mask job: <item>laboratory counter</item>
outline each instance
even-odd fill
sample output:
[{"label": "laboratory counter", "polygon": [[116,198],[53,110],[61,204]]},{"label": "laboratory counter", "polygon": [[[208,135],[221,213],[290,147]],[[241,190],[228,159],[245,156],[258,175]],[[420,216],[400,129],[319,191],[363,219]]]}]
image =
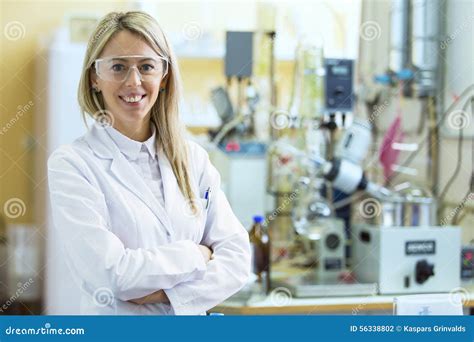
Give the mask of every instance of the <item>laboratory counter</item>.
[{"label": "laboratory counter", "polygon": [[[355,315],[360,314],[364,315],[369,314],[391,314],[393,310],[393,300],[394,296],[383,295],[365,296],[339,297],[301,298],[293,298],[289,297],[286,301],[282,300],[279,302],[270,296],[257,299],[252,298],[246,302],[229,300],[214,308],[211,312],[219,312],[228,315],[261,315],[310,314],[350,314]],[[464,303],[464,307],[472,310],[474,307],[474,288],[469,293],[469,297]]]}]

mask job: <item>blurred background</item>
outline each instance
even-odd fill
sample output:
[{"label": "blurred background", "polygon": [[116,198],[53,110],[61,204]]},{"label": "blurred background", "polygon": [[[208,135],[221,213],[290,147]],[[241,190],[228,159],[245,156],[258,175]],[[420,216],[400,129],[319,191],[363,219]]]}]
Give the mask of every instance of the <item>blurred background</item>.
[{"label": "blurred background", "polygon": [[247,287],[215,310],[236,314],[341,312],[345,313],[392,312],[393,299],[400,295],[442,293],[453,303],[469,312],[474,271],[473,161],[474,125],[474,1],[463,0],[206,1],[1,1],[0,76],[0,312],[4,314],[66,314],[78,312],[77,289],[61,256],[61,243],[57,241],[49,213],[46,172],[47,156],[60,145],[68,143],[86,132],[77,104],[76,93],[87,41],[98,20],[110,11],[144,10],[155,17],[168,36],[178,57],[184,89],[180,112],[190,137],[206,148],[222,176],[222,185],[237,216],[249,231],[254,253],[254,274]]}]

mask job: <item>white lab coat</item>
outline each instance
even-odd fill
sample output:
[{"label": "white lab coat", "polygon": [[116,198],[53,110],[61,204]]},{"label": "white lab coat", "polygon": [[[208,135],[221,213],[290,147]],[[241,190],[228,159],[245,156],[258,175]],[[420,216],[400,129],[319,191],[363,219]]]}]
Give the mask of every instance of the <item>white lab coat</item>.
[{"label": "white lab coat", "polygon": [[[65,251],[67,263],[80,284],[82,289],[81,314],[106,314],[139,315],[166,314],[188,315],[203,314],[242,288],[250,275],[250,252],[248,234],[233,213],[224,193],[220,190],[220,176],[209,160],[207,152],[194,142],[188,141],[191,184],[201,210],[200,214],[194,216],[180,191],[170,164],[161,149],[158,154],[164,192],[165,209],[159,202],[105,130],[94,125],[89,132],[69,145],[61,146],[48,159],[48,171],[53,220]],[[161,289],[165,291],[171,304],[132,304],[128,300],[142,297]],[[206,264],[198,248],[198,244],[209,246],[213,251],[213,259]],[[209,206],[206,210],[205,190],[211,189]]]}]

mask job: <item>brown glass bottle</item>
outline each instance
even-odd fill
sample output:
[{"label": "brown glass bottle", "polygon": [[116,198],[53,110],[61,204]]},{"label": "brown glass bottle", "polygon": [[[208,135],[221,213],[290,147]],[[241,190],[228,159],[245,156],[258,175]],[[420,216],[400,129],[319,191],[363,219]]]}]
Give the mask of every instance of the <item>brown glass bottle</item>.
[{"label": "brown glass bottle", "polygon": [[254,223],[250,230],[249,235],[252,251],[252,265],[253,271],[257,276],[259,281],[267,294],[270,290],[270,238],[267,229],[263,226],[264,216],[253,216]]}]

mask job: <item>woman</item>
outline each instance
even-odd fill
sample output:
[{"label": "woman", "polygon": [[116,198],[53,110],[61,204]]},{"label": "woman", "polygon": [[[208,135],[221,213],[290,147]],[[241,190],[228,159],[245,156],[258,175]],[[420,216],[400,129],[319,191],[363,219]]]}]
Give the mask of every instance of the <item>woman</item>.
[{"label": "woman", "polygon": [[248,235],[233,213],[225,196],[220,189],[220,177],[203,148],[183,138],[178,113],[180,83],[177,61],[162,30],[152,17],[142,12],[109,13],[98,25],[88,44],[78,92],[79,103],[84,116],[91,115],[97,121],[86,135],[54,152],[48,160],[48,170],[53,219],[65,248],[68,264],[80,282],[82,291],[81,314],[202,314],[241,289],[249,276],[250,264]]}]

